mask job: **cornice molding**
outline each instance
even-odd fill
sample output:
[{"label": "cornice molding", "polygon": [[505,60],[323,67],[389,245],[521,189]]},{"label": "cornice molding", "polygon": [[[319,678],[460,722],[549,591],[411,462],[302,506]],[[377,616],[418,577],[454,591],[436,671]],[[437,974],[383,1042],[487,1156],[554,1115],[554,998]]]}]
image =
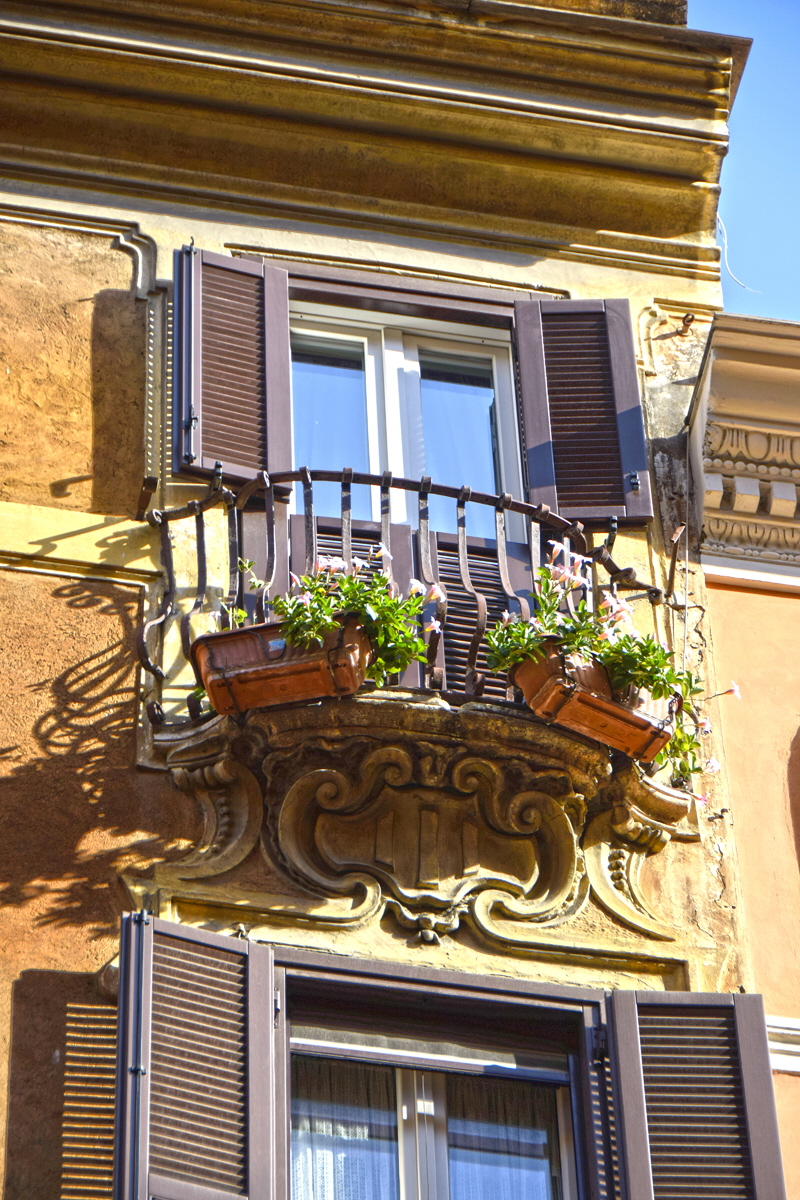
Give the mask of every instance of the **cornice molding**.
[{"label": "cornice molding", "polygon": [[[294,2],[260,5],[257,31],[248,19],[225,25],[229,6],[171,6],[159,21],[147,3],[79,10],[71,5],[20,4],[0,18],[0,60],[5,116],[0,168],[11,180],[175,203],[293,215],[487,243],[522,244],[541,253],[717,281],[718,256],[713,229],[731,83],[730,44],[685,34],[679,46],[651,37],[651,25],[608,18],[623,41],[565,14],[519,5],[482,6],[481,15],[360,3],[323,5]],[[575,212],[585,213],[585,227],[572,227]]]}]

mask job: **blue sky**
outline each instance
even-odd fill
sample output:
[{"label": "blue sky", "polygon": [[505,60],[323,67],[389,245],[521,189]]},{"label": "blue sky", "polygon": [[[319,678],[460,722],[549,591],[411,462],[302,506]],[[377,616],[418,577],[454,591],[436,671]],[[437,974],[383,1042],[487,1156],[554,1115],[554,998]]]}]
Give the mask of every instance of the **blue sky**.
[{"label": "blue sky", "polygon": [[731,118],[731,147],[723,168],[720,213],[727,229],[729,266],[732,272],[754,292],[738,286],[722,267],[726,311],[800,321],[800,78],[800,0],[689,0],[689,24],[691,28],[752,37],[754,42]]}]

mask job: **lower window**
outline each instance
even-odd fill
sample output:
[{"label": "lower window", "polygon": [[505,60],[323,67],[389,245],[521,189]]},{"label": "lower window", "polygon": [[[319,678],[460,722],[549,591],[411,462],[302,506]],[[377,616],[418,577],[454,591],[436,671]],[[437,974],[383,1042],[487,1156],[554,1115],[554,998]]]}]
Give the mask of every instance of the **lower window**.
[{"label": "lower window", "polygon": [[293,1028],[291,1074],[291,1156],[292,1200],[573,1200],[575,1194],[567,1063],[563,1056],[544,1054],[518,1065],[517,1056],[448,1043],[415,1042],[411,1039],[335,1033],[327,1030]]}]

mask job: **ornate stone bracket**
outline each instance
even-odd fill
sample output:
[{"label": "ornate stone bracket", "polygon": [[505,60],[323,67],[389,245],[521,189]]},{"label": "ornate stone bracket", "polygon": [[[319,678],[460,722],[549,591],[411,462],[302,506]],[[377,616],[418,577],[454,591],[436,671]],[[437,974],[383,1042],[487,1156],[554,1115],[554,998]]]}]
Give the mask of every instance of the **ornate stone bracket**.
[{"label": "ornate stone bracket", "polygon": [[[204,832],[193,852],[180,862],[156,866],[152,880],[126,880],[141,902],[155,893],[232,912],[247,927],[278,923],[357,928],[388,917],[420,943],[432,944],[466,924],[494,945],[521,950],[553,945],[558,931],[593,901],[626,927],[655,941],[674,941],[677,932],[649,907],[639,880],[644,859],[663,852],[671,840],[698,840],[691,797],[656,784],[634,767],[612,775],[608,756],[522,714],[475,703],[452,713],[438,701],[407,703],[395,694],[382,700],[364,698],[266,714],[253,714],[244,725],[222,718],[165,741],[164,751],[178,787],[196,797],[204,815]],[[235,868],[250,863],[247,889],[238,888]]]}]

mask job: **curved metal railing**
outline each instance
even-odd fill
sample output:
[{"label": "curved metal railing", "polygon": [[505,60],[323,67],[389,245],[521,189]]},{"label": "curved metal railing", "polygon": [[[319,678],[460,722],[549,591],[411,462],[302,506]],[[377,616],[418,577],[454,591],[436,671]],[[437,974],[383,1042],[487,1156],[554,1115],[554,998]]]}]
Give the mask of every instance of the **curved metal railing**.
[{"label": "curved metal railing", "polygon": [[[476,665],[487,622],[487,598],[474,586],[470,572],[468,547],[467,502],[494,509],[496,541],[495,556],[500,585],[508,603],[517,606],[524,620],[529,616],[528,602],[513,588],[508,569],[506,513],[515,513],[526,519],[532,577],[539,563],[539,539],[532,535],[532,525],[548,527],[564,545],[606,569],[611,583],[636,584],[635,571],[618,567],[611,554],[613,536],[596,549],[589,551],[581,522],[568,521],[543,504],[535,506],[515,499],[509,494],[493,495],[434,483],[427,477],[417,480],[394,478],[391,472],[375,475],[344,468],[338,471],[301,469],[270,474],[262,471],[234,492],[223,485],[219,463],[205,496],[181,507],[139,514],[160,532],[162,564],[167,582],[158,612],[138,631],[137,648],[142,667],[159,680],[165,674],[150,654],[149,636],[166,622],[175,609],[176,585],[170,528],[174,522],[195,521],[196,587],[194,602],[180,620],[182,653],[190,660],[191,620],[202,611],[208,599],[205,512],[222,505],[227,512],[229,585],[224,608],[243,607],[244,576],[238,567],[242,544],[242,514],[255,497],[263,497],[265,567],[263,585],[255,594],[255,621],[265,621],[270,597],[288,589],[288,555],[282,572],[278,571],[279,546],[288,546],[288,505],[294,483],[302,486],[306,574],[313,573],[318,556],[318,519],[314,504],[314,483],[340,484],[342,557],[351,568],[353,559],[352,486],[364,485],[380,489],[380,536],[383,572],[392,580],[392,551],[391,490],[417,494],[418,540],[418,573],[425,585],[440,583],[442,598],[436,601],[436,617],[427,640],[426,687],[441,686],[436,666],[441,640],[447,629],[447,590],[436,577],[431,557],[429,496],[447,497],[455,501],[458,561],[461,585],[475,604],[475,622],[466,662],[467,694],[479,696],[484,682]],[[647,588],[651,600],[658,600],[657,589]]]}]

